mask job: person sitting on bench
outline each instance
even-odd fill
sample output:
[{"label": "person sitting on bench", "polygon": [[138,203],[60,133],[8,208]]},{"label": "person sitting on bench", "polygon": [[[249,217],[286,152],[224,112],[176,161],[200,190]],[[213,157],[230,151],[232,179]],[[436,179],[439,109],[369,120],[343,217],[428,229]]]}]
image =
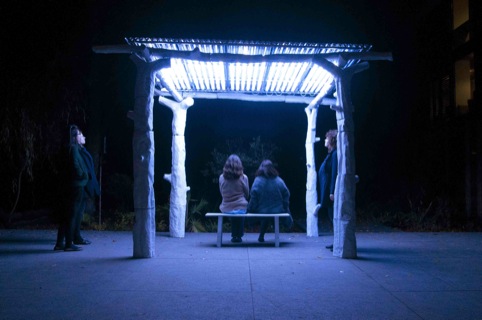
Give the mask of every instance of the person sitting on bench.
[{"label": "person sitting on bench", "polygon": [[[240,214],[244,215],[246,213],[246,209],[248,202],[247,200],[249,196],[249,184],[247,176],[243,173],[243,166],[239,156],[233,154],[228,157],[223,168],[223,172],[219,178],[219,187],[222,198],[222,202],[220,206],[221,212],[225,213]],[[244,232],[244,217],[238,218],[231,218],[232,232],[232,237],[231,242],[236,243],[241,243]]]},{"label": "person sitting on bench", "polygon": [[[279,174],[270,160],[263,160],[255,175],[255,179],[251,188],[250,196],[250,200],[247,208],[247,212],[264,213],[290,213],[289,204],[290,193],[285,183],[279,176]],[[261,218],[261,224],[258,242],[264,242],[264,236],[271,221],[269,218]],[[293,220],[291,216],[281,219],[286,228],[290,229],[293,224]]]}]

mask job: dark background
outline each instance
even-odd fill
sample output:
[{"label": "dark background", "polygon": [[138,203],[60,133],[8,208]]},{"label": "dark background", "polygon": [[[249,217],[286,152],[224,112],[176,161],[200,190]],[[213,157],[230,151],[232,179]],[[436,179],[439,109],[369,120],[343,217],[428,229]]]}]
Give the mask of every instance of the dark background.
[{"label": "dark background", "polygon": [[[134,105],[135,66],[127,55],[105,55],[92,53],[92,46],[125,44],[124,38],[133,36],[146,37],[281,41],[328,43],[365,43],[374,45],[372,51],[393,52],[394,62],[380,61],[371,62],[369,69],[355,76],[352,82],[355,126],[357,172],[361,179],[357,188],[358,206],[365,207],[376,201],[387,201],[403,192],[411,180],[414,169],[412,141],[423,115],[417,113],[416,67],[415,20],[438,1],[313,0],[309,1],[132,1],[94,0],[88,1],[70,1],[4,2],[0,5],[2,18],[2,146],[7,146],[2,158],[3,195],[0,209],[7,212],[15,201],[16,177],[26,159],[34,159],[31,174],[23,173],[23,187],[18,206],[19,211],[51,206],[56,200],[63,181],[57,176],[58,154],[69,123],[75,123],[82,127],[87,138],[87,147],[102,166],[104,183],[114,178],[132,177],[132,123],[125,115]],[[210,192],[201,173],[210,159],[210,153],[229,139],[239,137],[249,141],[258,136],[277,145],[280,149],[275,158],[281,173],[292,193],[292,211],[301,217],[305,216],[305,190],[306,178],[305,159],[306,117],[303,104],[262,103],[200,99],[189,109],[185,135],[187,154],[186,162],[187,178],[193,197],[199,198]],[[170,185],[161,179],[164,173],[171,172],[171,110],[156,103],[154,108],[156,196],[157,203],[168,202]],[[336,128],[335,113],[326,107],[319,107],[317,133],[322,139],[327,129]],[[320,165],[327,152],[320,141],[316,146],[316,164]],[[101,158],[105,136],[107,153]],[[29,145],[31,149],[30,155],[24,154]],[[30,129],[33,137],[25,138]],[[15,127],[20,133],[13,134]]]}]

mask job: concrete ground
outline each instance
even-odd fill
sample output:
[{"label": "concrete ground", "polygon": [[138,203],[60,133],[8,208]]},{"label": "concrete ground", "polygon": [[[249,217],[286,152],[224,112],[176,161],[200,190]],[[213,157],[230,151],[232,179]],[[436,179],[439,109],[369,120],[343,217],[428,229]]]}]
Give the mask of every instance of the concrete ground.
[{"label": "concrete ground", "polygon": [[132,259],[132,232],[84,231],[83,236],[93,242],[80,252],[53,252],[56,235],[55,230],[0,230],[0,319],[230,319],[482,319],[482,233],[407,233],[401,232],[357,233],[358,259],[347,260],[334,257],[324,246],[331,243],[333,237],[327,233],[317,238],[308,238],[305,234],[285,233],[281,235],[281,247],[273,247],[273,234],[267,234],[265,244],[256,243],[258,234],[247,233],[241,245],[231,245],[229,233],[224,234],[225,246],[216,248],[216,233],[188,233],[185,238],[170,238],[167,234],[159,233],[156,240],[156,257],[151,259]]}]

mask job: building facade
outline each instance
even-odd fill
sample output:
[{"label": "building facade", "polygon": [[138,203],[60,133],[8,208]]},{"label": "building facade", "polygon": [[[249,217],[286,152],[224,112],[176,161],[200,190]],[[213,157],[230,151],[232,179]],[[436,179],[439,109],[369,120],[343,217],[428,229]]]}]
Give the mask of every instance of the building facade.
[{"label": "building facade", "polygon": [[482,225],[482,111],[481,103],[482,63],[481,45],[482,41],[481,29],[482,2],[478,0],[442,0],[432,1],[433,5],[422,13],[417,20],[416,39],[419,50],[417,54],[417,105],[419,109],[416,114],[420,116],[419,122],[421,144],[427,156],[424,166],[430,169],[431,178],[443,192],[457,203],[459,208],[458,219],[466,223],[478,226]]}]

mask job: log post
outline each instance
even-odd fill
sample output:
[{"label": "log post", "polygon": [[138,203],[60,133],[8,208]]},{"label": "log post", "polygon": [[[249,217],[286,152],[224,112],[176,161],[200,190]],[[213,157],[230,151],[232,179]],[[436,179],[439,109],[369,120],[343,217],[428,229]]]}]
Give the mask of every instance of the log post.
[{"label": "log post", "polygon": [[135,221],[133,229],[133,258],[152,258],[155,254],[155,201],[153,185],[154,181],[154,145],[153,122],[153,103],[154,81],[154,73],[149,64],[135,56],[131,56],[137,67],[137,76],[135,90],[135,100],[134,111],[129,113],[129,117],[134,121],[133,148],[134,201]]},{"label": "log post", "polygon": [[186,179],[185,164],[186,153],[185,146],[185,138],[184,134],[185,130],[188,108],[194,104],[193,98],[187,98],[180,102],[176,102],[160,96],[158,101],[171,109],[173,113],[172,128],[172,164],[171,173],[164,176],[165,179],[171,183],[170,203],[169,224],[170,236],[173,237],[183,238],[185,235],[185,224],[187,208],[187,193],[190,189],[187,185]]},{"label": "log post", "polygon": [[335,186],[334,215],[333,223],[334,227],[334,242],[333,255],[343,258],[357,258],[357,247],[355,234],[356,228],[356,207],[355,202],[356,190],[354,140],[353,106],[351,100],[351,90],[350,90],[352,75],[366,68],[367,64],[344,70],[336,79],[336,89],[338,101],[338,105],[332,109],[336,110],[337,130],[338,130],[337,143],[338,173]]},{"label": "log post", "polygon": [[305,112],[307,116],[307,133],[305,145],[306,153],[307,180],[306,187],[306,215],[307,213],[306,228],[307,236],[312,237],[318,237],[318,219],[317,215],[319,207],[317,204],[318,200],[317,193],[317,175],[314,151],[314,144],[320,140],[320,139],[316,137],[316,122],[318,106],[312,108],[308,107],[305,108]]}]

